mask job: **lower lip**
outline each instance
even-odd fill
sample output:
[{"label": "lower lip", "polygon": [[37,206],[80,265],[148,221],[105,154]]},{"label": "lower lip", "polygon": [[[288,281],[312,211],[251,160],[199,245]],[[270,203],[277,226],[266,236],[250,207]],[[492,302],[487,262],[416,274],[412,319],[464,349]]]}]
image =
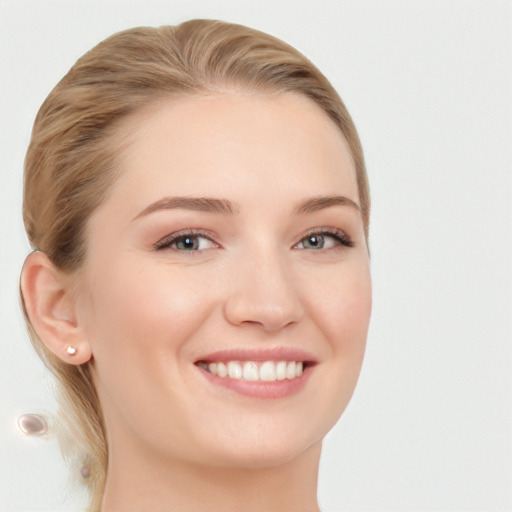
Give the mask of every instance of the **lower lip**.
[{"label": "lower lip", "polygon": [[198,369],[201,373],[211,384],[226,388],[239,394],[254,398],[269,399],[274,399],[287,397],[298,393],[306,384],[313,370],[312,366],[306,367],[301,375],[295,378],[269,382],[261,381],[248,381],[241,379],[237,379],[226,377],[219,377],[210,373],[197,365]]}]

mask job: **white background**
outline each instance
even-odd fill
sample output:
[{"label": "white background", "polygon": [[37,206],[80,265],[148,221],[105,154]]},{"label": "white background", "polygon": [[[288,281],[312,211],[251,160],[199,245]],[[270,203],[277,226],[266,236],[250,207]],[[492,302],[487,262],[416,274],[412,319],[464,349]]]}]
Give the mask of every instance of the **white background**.
[{"label": "white background", "polygon": [[267,31],[293,44],[319,66],[338,89],[358,126],[367,158],[373,197],[371,236],[374,308],[366,361],[357,392],[344,417],[325,442],[319,491],[323,511],[512,511],[512,153],[512,2],[503,0],[362,0],[356,1],[298,0],[53,1],[0,0],[0,511],[78,511],[83,500],[75,488],[70,487],[54,436],[26,438],[16,430],[16,419],[21,413],[38,412],[52,416],[54,409],[48,377],[30,347],[19,310],[17,295],[19,269],[29,249],[21,223],[22,164],[34,116],[49,91],[79,56],[110,33],[132,26],[174,24],[193,17],[217,18],[245,24]]}]

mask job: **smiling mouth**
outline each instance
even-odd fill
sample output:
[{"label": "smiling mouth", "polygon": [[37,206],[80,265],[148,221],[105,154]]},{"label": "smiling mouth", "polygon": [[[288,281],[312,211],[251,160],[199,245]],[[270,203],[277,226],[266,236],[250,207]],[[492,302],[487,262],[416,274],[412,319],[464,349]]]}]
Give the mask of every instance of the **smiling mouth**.
[{"label": "smiling mouth", "polygon": [[302,361],[238,361],[230,360],[232,361],[217,362],[198,361],[196,364],[204,370],[212,375],[223,378],[240,380],[250,382],[273,382],[297,379],[302,375],[304,370],[308,367],[309,363]]}]

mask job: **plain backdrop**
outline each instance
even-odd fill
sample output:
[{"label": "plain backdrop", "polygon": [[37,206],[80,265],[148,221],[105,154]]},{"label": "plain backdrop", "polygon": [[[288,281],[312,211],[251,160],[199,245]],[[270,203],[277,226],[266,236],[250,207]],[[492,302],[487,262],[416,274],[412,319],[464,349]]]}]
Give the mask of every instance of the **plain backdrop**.
[{"label": "plain backdrop", "polygon": [[35,114],[47,94],[80,55],[109,34],[132,26],[174,24],[193,17],[213,18],[246,24],[273,34],[294,45],[316,63],[338,89],[359,128],[367,160],[373,198],[371,237],[374,309],[365,364],[353,402],[324,444],[319,489],[322,511],[512,511],[512,153],[512,2],[503,0],[257,0],[84,1],[62,0],[0,0],[0,511],[73,511],[83,509],[84,496],[68,483],[68,469],[63,465],[54,433],[42,438],[25,437],[15,428],[18,415],[36,412],[47,416],[51,427],[55,409],[49,378],[30,347],[17,301],[19,270],[29,249],[21,222],[21,192],[23,160]]}]

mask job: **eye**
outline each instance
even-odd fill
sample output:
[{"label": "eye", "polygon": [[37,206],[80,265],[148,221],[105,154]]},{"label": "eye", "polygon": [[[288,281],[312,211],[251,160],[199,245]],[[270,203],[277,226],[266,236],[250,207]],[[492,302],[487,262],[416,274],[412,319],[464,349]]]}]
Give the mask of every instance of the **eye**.
[{"label": "eye", "polygon": [[192,230],[187,230],[186,232],[182,231],[168,235],[154,244],[154,249],[159,250],[168,249],[183,252],[193,252],[220,247],[207,236],[207,235],[201,232],[196,232]]},{"label": "eye", "polygon": [[324,229],[312,232],[300,240],[300,242],[293,247],[297,249],[322,250],[331,249],[342,246],[349,247],[353,247],[354,245],[350,239],[343,231],[335,229],[331,230]]}]

